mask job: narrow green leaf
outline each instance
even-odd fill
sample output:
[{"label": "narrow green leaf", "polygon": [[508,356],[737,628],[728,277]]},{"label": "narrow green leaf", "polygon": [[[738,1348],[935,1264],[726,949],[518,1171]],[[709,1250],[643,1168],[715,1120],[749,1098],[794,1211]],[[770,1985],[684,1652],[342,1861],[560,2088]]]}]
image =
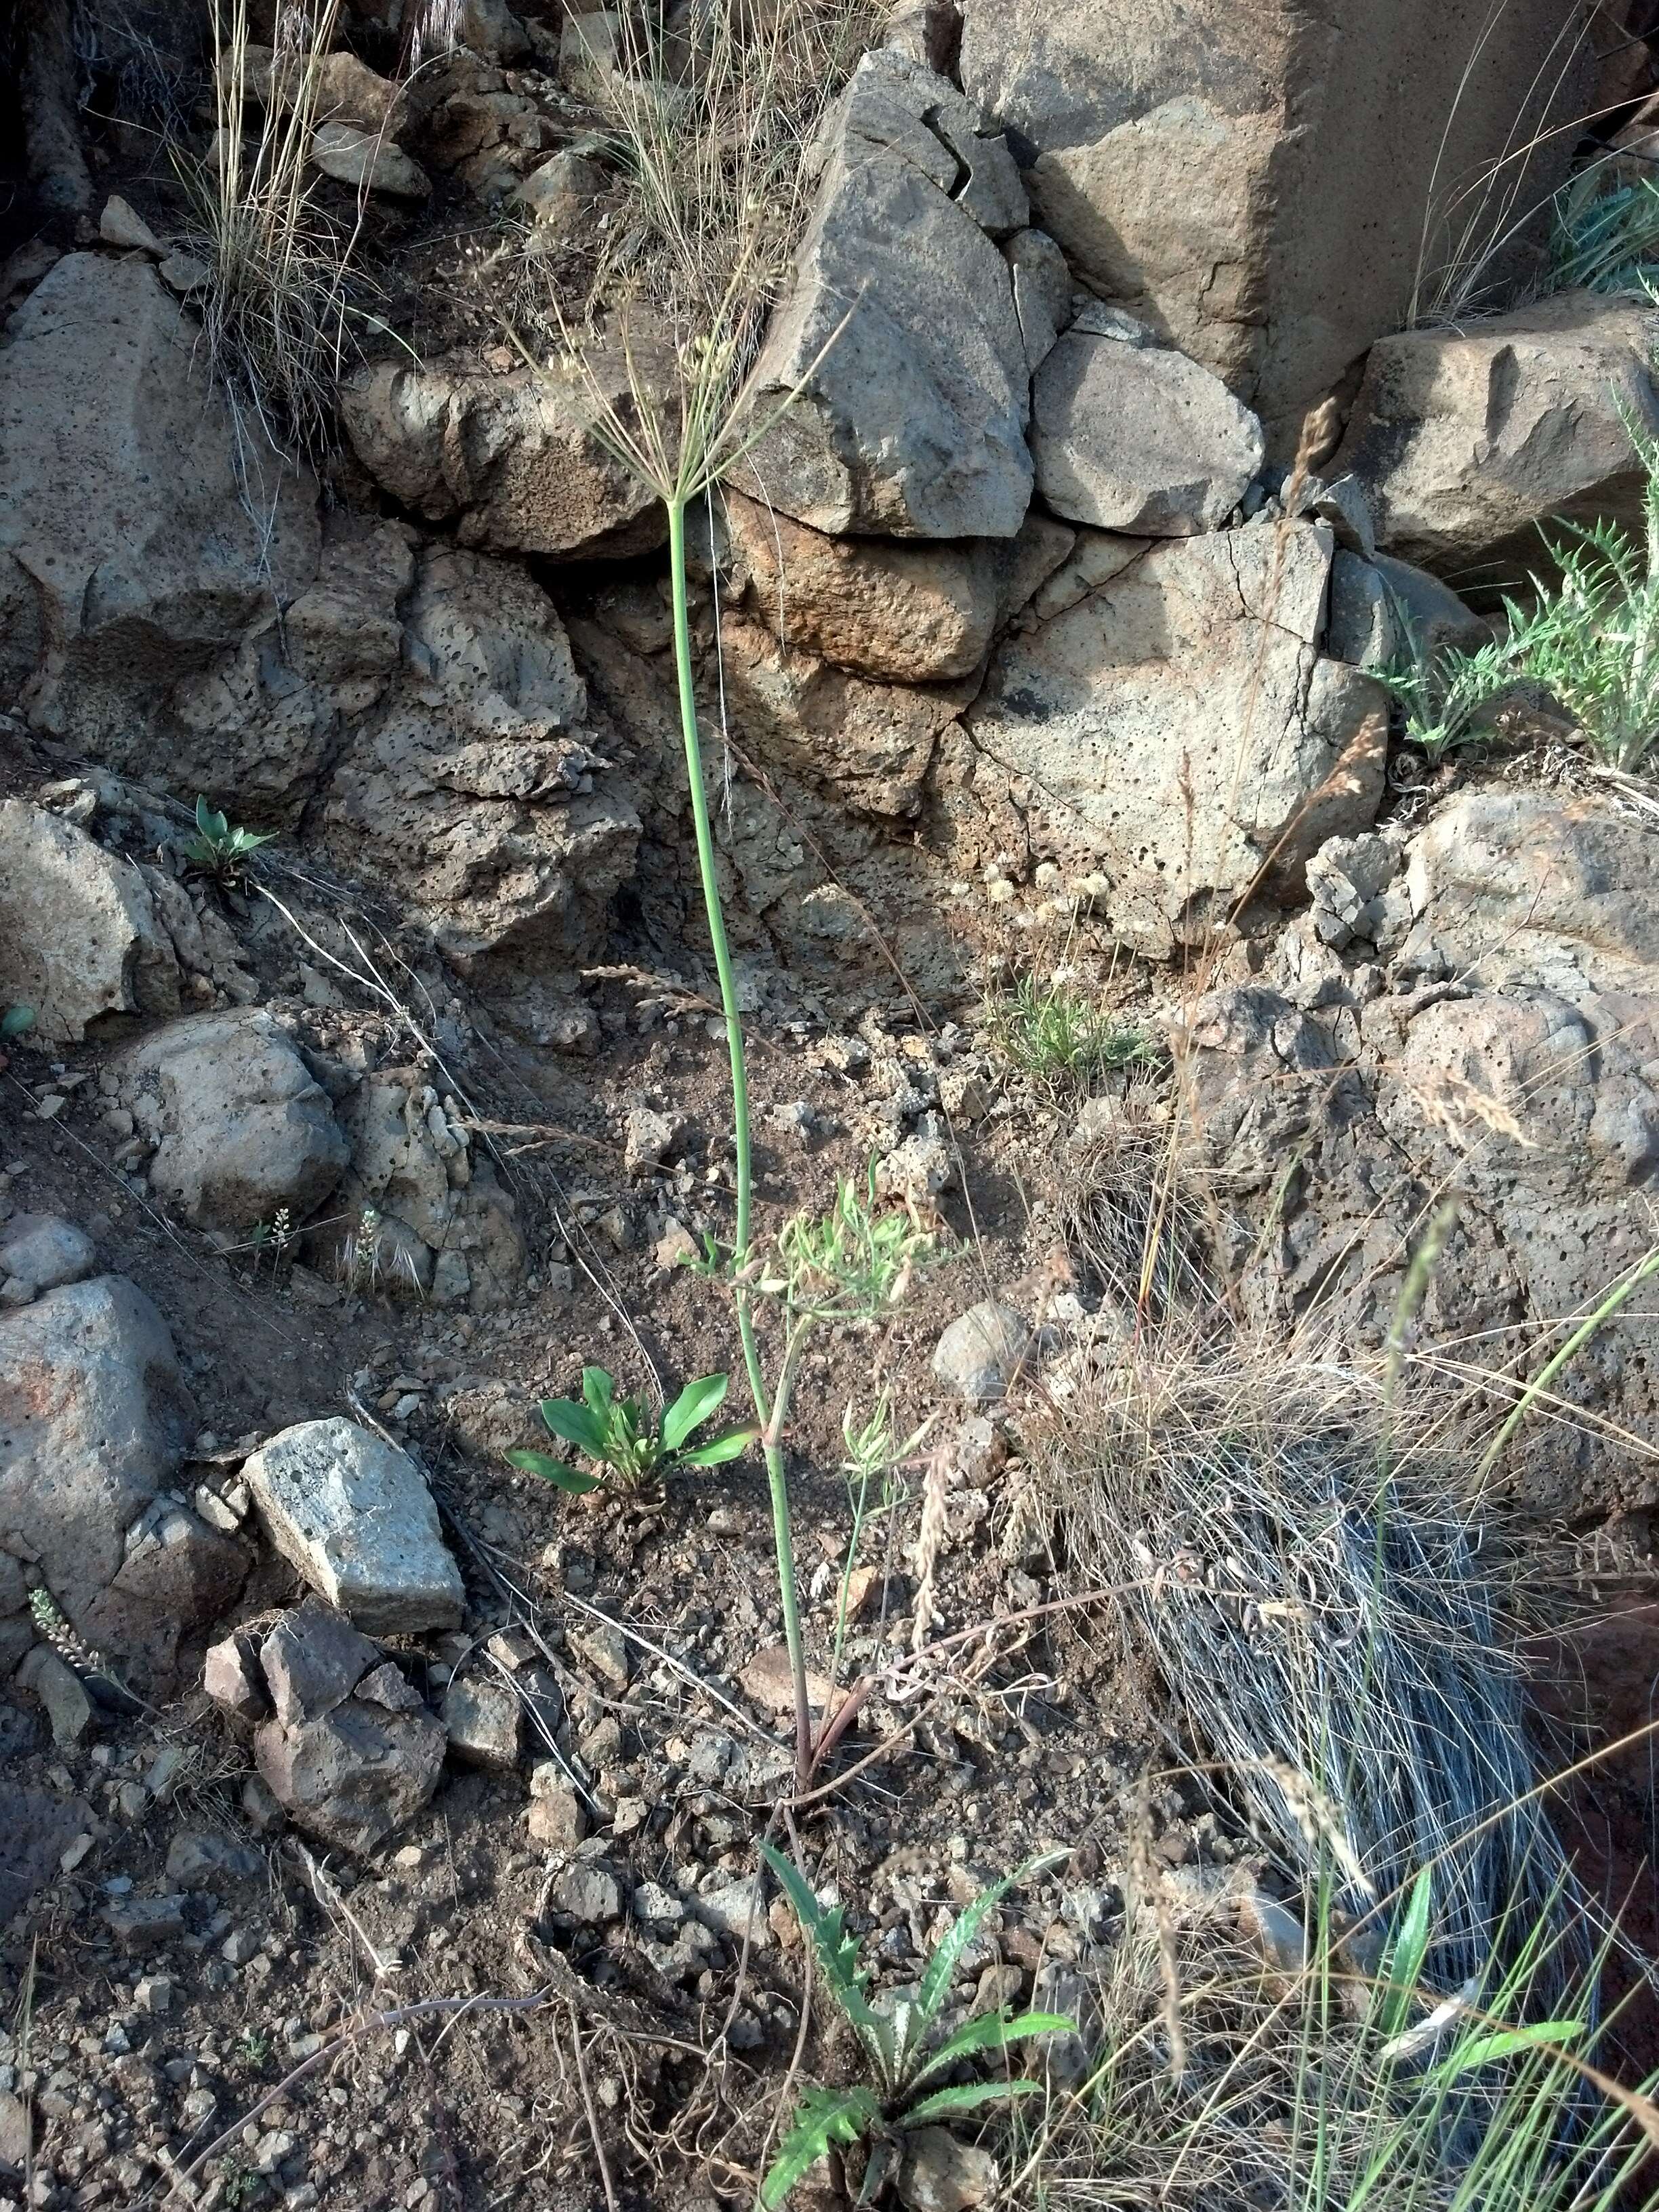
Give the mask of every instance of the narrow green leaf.
[{"label": "narrow green leaf", "polygon": [[831,1993],[860,2034],[880,2028],[881,2023],[864,1994],[868,1974],[857,1967],[858,1945],[844,1933],[842,1908],[824,1909],[795,1866],[768,1843],[762,1842],[761,1851],[783,1889],[813,1950]]},{"label": "narrow green leaf", "polygon": [[763,2183],[759,2201],[767,2212],[776,2212],[795,2185],[835,2147],[854,2145],[879,2117],[879,2106],[872,2091],[862,2085],[835,2092],[808,2085],[791,2126],[781,2139],[778,2155]]},{"label": "narrow green leaf", "polygon": [[1036,1856],[987,1889],[960,1912],[953,1926],[934,1950],[924,1971],[918,1990],[918,2001],[925,2021],[931,2021],[937,2014],[949,1992],[960,1960],[986,1919],[1013,1887],[1034,1873],[1057,1863],[1060,1854]]},{"label": "narrow green leaf", "polygon": [[677,1452],[686,1439],[710,1417],[724,1401],[728,1389],[728,1377],[724,1372],[703,1376],[688,1383],[664,1414],[661,1432],[664,1447],[670,1452]]},{"label": "narrow green leaf", "polygon": [[594,1414],[602,1418],[610,1413],[614,1400],[614,1382],[609,1372],[601,1367],[592,1366],[583,1368],[581,1381],[583,1400]]},{"label": "narrow green leaf", "polygon": [[757,1428],[752,1426],[743,1430],[729,1432],[705,1444],[679,1453],[681,1462],[688,1466],[711,1467],[724,1463],[738,1457],[761,1434]]},{"label": "narrow green leaf", "polygon": [[608,1435],[604,1423],[588,1407],[570,1400],[550,1400],[541,1401],[539,1410],[544,1424],[552,1434],[583,1450],[594,1459],[602,1461],[607,1457]]},{"label": "narrow green leaf", "polygon": [[1431,1870],[1425,1867],[1414,1879],[1404,1912],[1384,1951],[1374,2006],[1374,2020],[1376,2031],[1386,2039],[1399,2034],[1410,2022],[1415,1993],[1421,1978],[1431,1937]]},{"label": "narrow green leaf", "polygon": [[1001,2014],[989,2013],[969,2021],[930,2056],[910,2085],[915,2087],[935,2074],[984,2051],[1004,2049],[1014,2042],[1049,2033],[1071,2034],[1076,2032],[1077,2022],[1069,2017],[1052,2014],[1031,2012],[1011,2019]]},{"label": "narrow green leaf", "polygon": [[570,1494],[584,1494],[600,1486],[599,1477],[584,1474],[548,1455],[528,1450],[511,1450],[506,1455],[510,1464],[539,1477]]},{"label": "narrow green leaf", "polygon": [[931,2094],[902,2114],[894,2124],[903,2130],[928,2124],[939,2119],[998,2101],[1037,2093],[1043,2085],[1023,2077],[1011,2080],[950,2087]]},{"label": "narrow green leaf", "polygon": [[1578,2020],[1557,2020],[1477,2036],[1452,2053],[1443,2063],[1434,2069],[1431,2077],[1437,2086],[1446,2086],[1471,2070],[1545,2044],[1566,2046],[1583,2034],[1586,2023]]}]

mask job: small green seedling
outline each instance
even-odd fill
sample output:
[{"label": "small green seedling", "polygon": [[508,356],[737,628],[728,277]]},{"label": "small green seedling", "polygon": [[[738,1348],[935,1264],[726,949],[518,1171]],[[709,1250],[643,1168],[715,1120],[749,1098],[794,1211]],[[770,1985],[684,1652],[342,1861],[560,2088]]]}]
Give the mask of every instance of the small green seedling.
[{"label": "small green seedling", "polygon": [[928,1959],[915,1990],[878,2009],[867,1996],[868,1972],[857,1967],[857,1944],[844,1932],[842,1908],[824,1909],[794,1866],[764,1843],[761,1847],[811,1946],[819,1972],[858,2038],[873,2080],[838,2091],[809,2084],[761,2190],[761,2205],[773,2212],[809,2170],[832,2150],[868,2141],[872,2148],[859,2202],[872,2200],[888,2173],[902,2134],[986,2106],[1039,2091],[1037,2081],[1012,2077],[928,2087],[963,2062],[1005,2051],[1013,2044],[1042,2033],[1073,2033],[1076,2023],[1066,2016],[1032,2011],[1012,2017],[1007,2007],[976,2015],[939,2041],[933,2034],[963,1956],[988,1916],[1018,1881],[1054,1861],[1035,1860],[988,1889],[963,1911]]},{"label": "small green seedling", "polygon": [[184,847],[187,860],[222,884],[233,883],[240,876],[245,864],[252,853],[272,840],[275,833],[254,833],[240,825],[231,826],[225,813],[210,809],[204,797],[198,796],[194,811],[198,834]]},{"label": "small green seedling", "polygon": [[[726,1395],[729,1377],[723,1372],[690,1382],[655,1425],[637,1399],[616,1397],[614,1378],[602,1367],[585,1367],[582,1373],[582,1400],[551,1399],[541,1401],[539,1412],[550,1433],[584,1453],[598,1470],[606,1470],[628,1489],[641,1487],[670,1462],[705,1468],[737,1458],[759,1432],[753,1427],[733,1431],[689,1449],[686,1441],[710,1419]],[[519,1449],[507,1454],[510,1463],[575,1495],[592,1491],[605,1480],[604,1473],[585,1474],[544,1454]]]},{"label": "small green seedling", "polygon": [[33,1027],[36,1018],[33,1007],[22,1004],[15,1004],[7,1007],[0,1017],[0,1043],[9,1042],[24,1035]]}]

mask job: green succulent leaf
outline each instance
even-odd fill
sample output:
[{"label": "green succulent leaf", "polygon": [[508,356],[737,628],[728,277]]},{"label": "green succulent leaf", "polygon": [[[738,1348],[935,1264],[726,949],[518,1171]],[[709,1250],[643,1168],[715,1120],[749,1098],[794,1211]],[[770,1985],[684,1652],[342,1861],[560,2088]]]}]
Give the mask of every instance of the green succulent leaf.
[{"label": "green succulent leaf", "polygon": [[986,2014],[967,2022],[935,2051],[914,2078],[912,2086],[916,2086],[936,2074],[966,2059],[989,2051],[1005,2049],[1014,2043],[1045,2033],[1075,2033],[1077,2023],[1068,2016],[1031,2011],[1012,2018],[1002,2013]]},{"label": "green succulent leaf", "polygon": [[506,1455],[509,1463],[522,1470],[534,1474],[567,1492],[577,1495],[585,1494],[600,1486],[599,1478],[583,1473],[545,1455],[529,1450],[514,1449]]},{"label": "green succulent leaf", "polygon": [[762,1852],[784,1891],[812,1948],[831,1994],[863,2038],[879,2033],[883,2024],[865,1995],[867,1973],[857,1967],[858,1945],[844,1931],[842,1907],[825,1909],[819,1902],[799,1870],[769,1844],[762,1843]]},{"label": "green succulent leaf", "polygon": [[862,2085],[836,2092],[810,2085],[804,2091],[794,2119],[781,2142],[779,2153],[763,2185],[759,2199],[766,2212],[776,2212],[793,2186],[835,2147],[854,2145],[879,2118],[879,2104],[872,2090]]},{"label": "green succulent leaf", "polygon": [[679,1455],[683,1464],[698,1467],[714,1467],[737,1458],[760,1434],[758,1428],[751,1427],[729,1432],[702,1445],[682,1452]]},{"label": "green succulent leaf", "polygon": [[1565,2019],[1549,2021],[1475,2036],[1455,2051],[1430,2076],[1437,2087],[1448,2086],[1465,2074],[1476,2069],[1543,2045],[1569,2045],[1584,2034],[1586,2023],[1581,2020]]},{"label": "green succulent leaf", "polygon": [[15,1004],[8,1007],[0,1018],[0,1041],[9,1041],[23,1035],[33,1026],[36,1018],[35,1008],[25,1004]]},{"label": "green succulent leaf", "polygon": [[580,1449],[595,1460],[604,1461],[609,1457],[610,1437],[605,1423],[586,1405],[570,1400],[551,1399],[541,1401],[539,1410],[544,1424],[552,1434]]},{"label": "green succulent leaf", "polygon": [[945,2087],[927,2096],[904,2112],[894,2124],[903,2130],[923,2126],[996,2101],[1006,2101],[1039,2092],[1043,2086],[1034,2080],[1022,2078]]},{"label": "green succulent leaf", "polygon": [[689,1437],[708,1419],[722,1403],[728,1390],[728,1376],[724,1372],[703,1376],[688,1383],[664,1414],[661,1428],[662,1444],[668,1452],[678,1452]]}]

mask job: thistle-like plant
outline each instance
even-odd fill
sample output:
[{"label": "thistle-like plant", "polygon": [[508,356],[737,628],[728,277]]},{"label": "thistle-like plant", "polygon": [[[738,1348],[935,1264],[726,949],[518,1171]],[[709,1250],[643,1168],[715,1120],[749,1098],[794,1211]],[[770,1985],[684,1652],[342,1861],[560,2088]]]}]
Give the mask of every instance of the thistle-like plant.
[{"label": "thistle-like plant", "polygon": [[703,1468],[736,1459],[758,1433],[753,1427],[730,1431],[696,1446],[687,1441],[714,1416],[726,1395],[729,1377],[721,1372],[688,1383],[656,1423],[636,1398],[617,1398],[613,1377],[604,1368],[591,1366],[583,1368],[580,1400],[550,1399],[540,1401],[539,1413],[550,1433],[581,1451],[599,1471],[587,1474],[546,1455],[526,1449],[507,1453],[509,1462],[574,1495],[592,1492],[610,1475],[629,1491],[645,1486],[670,1462]]},{"label": "thistle-like plant", "polygon": [[823,1907],[797,1869],[769,1844],[762,1850],[790,1902],[829,1990],[855,2033],[872,2079],[837,2091],[809,2083],[761,2190],[761,2204],[772,2212],[810,2169],[833,2149],[867,2141],[871,2147],[860,2203],[875,2197],[904,2133],[1040,2090],[1039,2081],[1014,2076],[954,2084],[945,2078],[956,2068],[1041,2034],[1074,2033],[1075,2022],[1062,2015],[1033,2011],[1014,2015],[1006,2006],[975,2015],[942,2038],[936,2030],[963,1957],[986,1920],[1018,1881],[1054,1861],[1034,1860],[988,1889],[963,1910],[927,1960],[915,1989],[886,2004],[871,2002],[868,1971],[859,1968],[856,1942],[845,1932],[842,1909]]},{"label": "thistle-like plant", "polygon": [[275,833],[255,833],[239,824],[232,825],[224,812],[210,808],[205,798],[198,795],[194,811],[198,833],[183,848],[189,861],[222,884],[236,881],[252,854],[273,838]]}]

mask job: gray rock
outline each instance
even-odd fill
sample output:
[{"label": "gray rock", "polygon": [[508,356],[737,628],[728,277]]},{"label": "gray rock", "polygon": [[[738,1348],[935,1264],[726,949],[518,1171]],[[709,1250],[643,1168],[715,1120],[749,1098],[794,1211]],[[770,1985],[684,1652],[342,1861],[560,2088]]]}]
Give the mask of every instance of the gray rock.
[{"label": "gray rock", "polygon": [[570,1642],[578,1655],[612,1691],[621,1692],[626,1689],[631,1673],[628,1641],[618,1627],[608,1622],[591,1622],[571,1634]]},{"label": "gray rock", "polygon": [[[589,398],[580,380],[566,387],[527,370],[502,377],[392,361],[349,379],[341,392],[342,421],[359,459],[381,488],[427,521],[454,521],[461,545],[563,559],[619,557],[650,550],[661,543],[665,526],[656,497],[592,439],[586,427]],[[607,404],[630,410],[625,362],[619,353],[595,349],[586,357],[593,377]]]},{"label": "gray rock", "polygon": [[363,1700],[393,1712],[419,1710],[424,1701],[402,1670],[392,1662],[388,1660],[363,1676],[357,1684],[354,1694]]},{"label": "gray rock", "polygon": [[454,1626],[460,1617],[465,1594],[459,1573],[441,1540],[436,1511],[422,1475],[408,1455],[349,1421],[337,1419],[301,1424],[269,1440],[242,1469],[258,1515],[276,1548],[328,1602],[370,1634],[407,1634]]},{"label": "gray rock", "polygon": [[667,1155],[678,1145],[685,1129],[684,1116],[641,1107],[629,1112],[624,1127],[624,1164],[626,1173],[636,1177],[652,1175],[662,1165]]},{"label": "gray rock", "polygon": [[1370,561],[1376,550],[1375,524],[1370,498],[1358,479],[1351,475],[1341,475],[1328,482],[1310,479],[1297,507],[1298,516],[1325,522],[1330,528],[1337,548]]},{"label": "gray rock", "polygon": [[228,1884],[240,1884],[260,1878],[267,1872],[264,1855],[213,1829],[190,1829],[178,1832],[169,1845],[164,1871],[166,1880],[180,1890],[217,1890]]},{"label": "gray rock", "polygon": [[20,1686],[33,1692],[46,1713],[55,1745],[69,1748],[79,1743],[93,1725],[94,1714],[89,1695],[78,1674],[47,1646],[40,1643],[26,1654],[14,1677]]},{"label": "gray rock", "polygon": [[219,1619],[230,1608],[246,1579],[252,1559],[241,1545],[207,1525],[196,1513],[169,1498],[156,1498],[126,1533],[125,1560],[90,1614],[101,1641],[139,1660],[151,1678],[160,1680],[174,1669],[181,1640]]},{"label": "gray rock", "polygon": [[[1556,0],[1509,0],[1501,40],[1486,35],[1486,0],[1403,0],[1380,42],[1369,0],[1332,0],[1318,10],[1243,8],[1224,0],[1127,9],[1121,0],[963,0],[960,82],[990,117],[1018,136],[1036,213],[1092,290],[1127,307],[1224,380],[1273,426],[1274,449],[1288,460],[1302,418],[1378,337],[1408,322],[1414,286],[1452,261],[1473,201],[1445,191],[1425,240],[1424,178],[1481,179],[1502,165],[1505,208],[1542,210],[1569,169],[1578,118],[1596,105],[1586,52],[1565,55]],[[1503,256],[1482,275],[1503,278]]]},{"label": "gray rock", "polygon": [[529,1832],[532,1841],[556,1850],[573,1851],[587,1833],[587,1817],[583,1801],[556,1762],[544,1759],[532,1768],[530,1784]]},{"label": "gray rock", "polygon": [[904,2131],[903,2149],[896,2185],[898,2197],[909,2212],[966,2212],[994,2200],[999,2188],[1000,2171],[995,2156],[982,2148],[964,2143],[941,2127],[927,2126]]},{"label": "gray rock", "polygon": [[267,1012],[253,1011],[191,1016],[166,1026],[125,1056],[118,1067],[121,1086],[143,1134],[158,1147],[149,1168],[152,1187],[196,1223],[245,1233],[285,1206],[297,1224],[338,1183],[349,1152],[326,1094],[311,1075],[290,1037]]},{"label": "gray rock", "polygon": [[1308,1945],[1306,1931],[1300,1914],[1254,1886],[1239,1899],[1240,1929],[1259,1951],[1265,1962],[1278,1972],[1298,1976],[1306,1969]]},{"label": "gray rock", "polygon": [[519,1764],[522,1730],[522,1709],[517,1695],[505,1682],[486,1680],[461,1680],[452,1684],[442,1698],[441,1715],[448,1736],[450,1752],[460,1763],[511,1772]]},{"label": "gray rock", "polygon": [[1645,476],[1626,422],[1650,438],[1659,433],[1659,398],[1650,366],[1659,321],[1650,307],[1602,295],[1565,292],[1512,313],[1460,328],[1405,331],[1373,347],[1336,463],[1365,484],[1378,514],[1377,541],[1391,555],[1457,580],[1462,588],[1517,586],[1547,562],[1538,525],[1615,519],[1639,532]]},{"label": "gray rock", "polygon": [[600,1926],[622,1918],[624,1908],[624,1896],[618,1877],[611,1868],[599,1861],[574,1861],[562,1870],[549,1892],[549,1903],[553,1911],[580,1925]]},{"label": "gray rock", "polygon": [[1265,450],[1261,424],[1212,373],[1172,349],[1127,341],[1100,326],[1109,319],[1087,309],[1048,352],[1033,386],[1031,444],[1038,489],[1052,509],[1074,521],[1105,529],[1157,537],[1187,536],[1218,527],[1235,507],[1261,465]]},{"label": "gray rock", "polygon": [[268,605],[294,600],[315,574],[319,545],[315,479],[235,435],[227,403],[214,384],[198,328],[145,258],[91,252],[63,256],[11,316],[0,351],[0,418],[6,425],[6,465],[0,480],[0,696],[15,699],[27,684],[32,724],[90,757],[155,764],[156,730],[172,688]]},{"label": "gray rock", "polygon": [[933,1374],[972,1403],[991,1402],[1002,1398],[1031,1344],[1030,1324],[1015,1310],[992,1299],[978,1304],[949,1324],[941,1335],[932,1361]]},{"label": "gray rock", "polygon": [[318,125],[312,137],[308,159],[322,173],[354,188],[399,199],[421,200],[429,197],[432,185],[422,170],[405,152],[379,133],[368,132],[340,121],[325,121]]},{"label": "gray rock", "polygon": [[254,1753],[259,1773],[283,1808],[297,1825],[333,1845],[358,1853],[372,1850],[405,1825],[430,1801],[441,1778],[446,1741],[442,1724],[428,1711],[391,1714],[383,1708],[350,1698],[319,1717],[288,1729],[274,1718],[255,1731]]},{"label": "gray rock", "polygon": [[759,1875],[722,1882],[710,1890],[690,1896],[685,1900],[687,1910],[712,1931],[740,1944],[746,1936],[752,1948],[767,1948],[775,1940],[767,1917],[764,1886]]},{"label": "gray rock", "polygon": [[258,1638],[246,1631],[240,1631],[209,1648],[205,1656],[203,1688],[209,1698],[232,1718],[250,1724],[265,1717],[270,1705],[258,1659]]},{"label": "gray rock", "polygon": [[[123,1533],[167,1480],[200,1424],[162,1317],[141,1291],[122,1279],[106,1276],[51,1291],[28,1307],[0,1320],[0,1540],[19,1539],[74,1626],[96,1645],[106,1634],[96,1605],[125,1562]],[[106,1641],[118,1656],[127,1655],[117,1620]]]},{"label": "gray rock", "polygon": [[1028,507],[1033,474],[1025,443],[1030,373],[1009,270],[994,240],[1026,225],[1025,196],[1005,143],[947,82],[896,52],[866,55],[827,127],[817,205],[798,258],[794,289],[776,311],[757,374],[763,405],[803,386],[799,396],[757,451],[754,463],[771,501],[818,531],[915,538],[1013,537]]},{"label": "gray rock", "polygon": [[565,236],[587,216],[594,203],[605,188],[605,174],[593,161],[568,148],[557,153],[527,175],[510,197],[526,210],[539,234]]},{"label": "gray rock", "polygon": [[1157,543],[1052,620],[1006,641],[968,720],[982,780],[994,763],[1018,799],[1034,858],[1057,862],[1073,895],[1093,898],[1119,935],[1152,957],[1167,957],[1176,944],[1200,942],[1247,889],[1263,899],[1300,896],[1306,860],[1325,837],[1369,829],[1382,794],[1388,699],[1381,686],[1317,651],[1334,548],[1323,525],[1297,524]]},{"label": "gray rock", "polygon": [[18,1214],[0,1228],[0,1274],[22,1280],[36,1293],[81,1280],[91,1273],[95,1260],[95,1246],[82,1230],[53,1214]]},{"label": "gray rock", "polygon": [[77,1042],[107,1016],[177,1012],[179,1002],[178,968],[170,937],[157,918],[146,877],[134,863],[105,851],[83,829],[22,799],[0,802],[0,1003],[28,1005],[35,1012],[34,1035],[45,1044]]},{"label": "gray rock", "polygon": [[141,1953],[159,1948],[184,1934],[184,1908],[187,1899],[182,1893],[151,1898],[125,1897],[105,1907],[101,1916],[120,1948],[131,1953]]},{"label": "gray rock", "polygon": [[1040,228],[1030,228],[1014,234],[1003,248],[1012,276],[1015,309],[1025,349],[1028,365],[1033,374],[1041,368],[1057,339],[1073,321],[1073,281],[1065,256],[1054,240]]},{"label": "gray rock", "polygon": [[1334,657],[1363,669],[1382,669],[1408,662],[1418,653],[1432,663],[1448,652],[1475,652],[1492,637],[1492,627],[1436,576],[1381,553],[1368,561],[1339,550],[1333,562],[1326,648]]},{"label": "gray rock", "polygon": [[263,1640],[258,1661],[278,1721],[287,1727],[320,1718],[350,1695],[380,1660],[377,1648],[337,1613],[310,1601],[284,1616]]}]

